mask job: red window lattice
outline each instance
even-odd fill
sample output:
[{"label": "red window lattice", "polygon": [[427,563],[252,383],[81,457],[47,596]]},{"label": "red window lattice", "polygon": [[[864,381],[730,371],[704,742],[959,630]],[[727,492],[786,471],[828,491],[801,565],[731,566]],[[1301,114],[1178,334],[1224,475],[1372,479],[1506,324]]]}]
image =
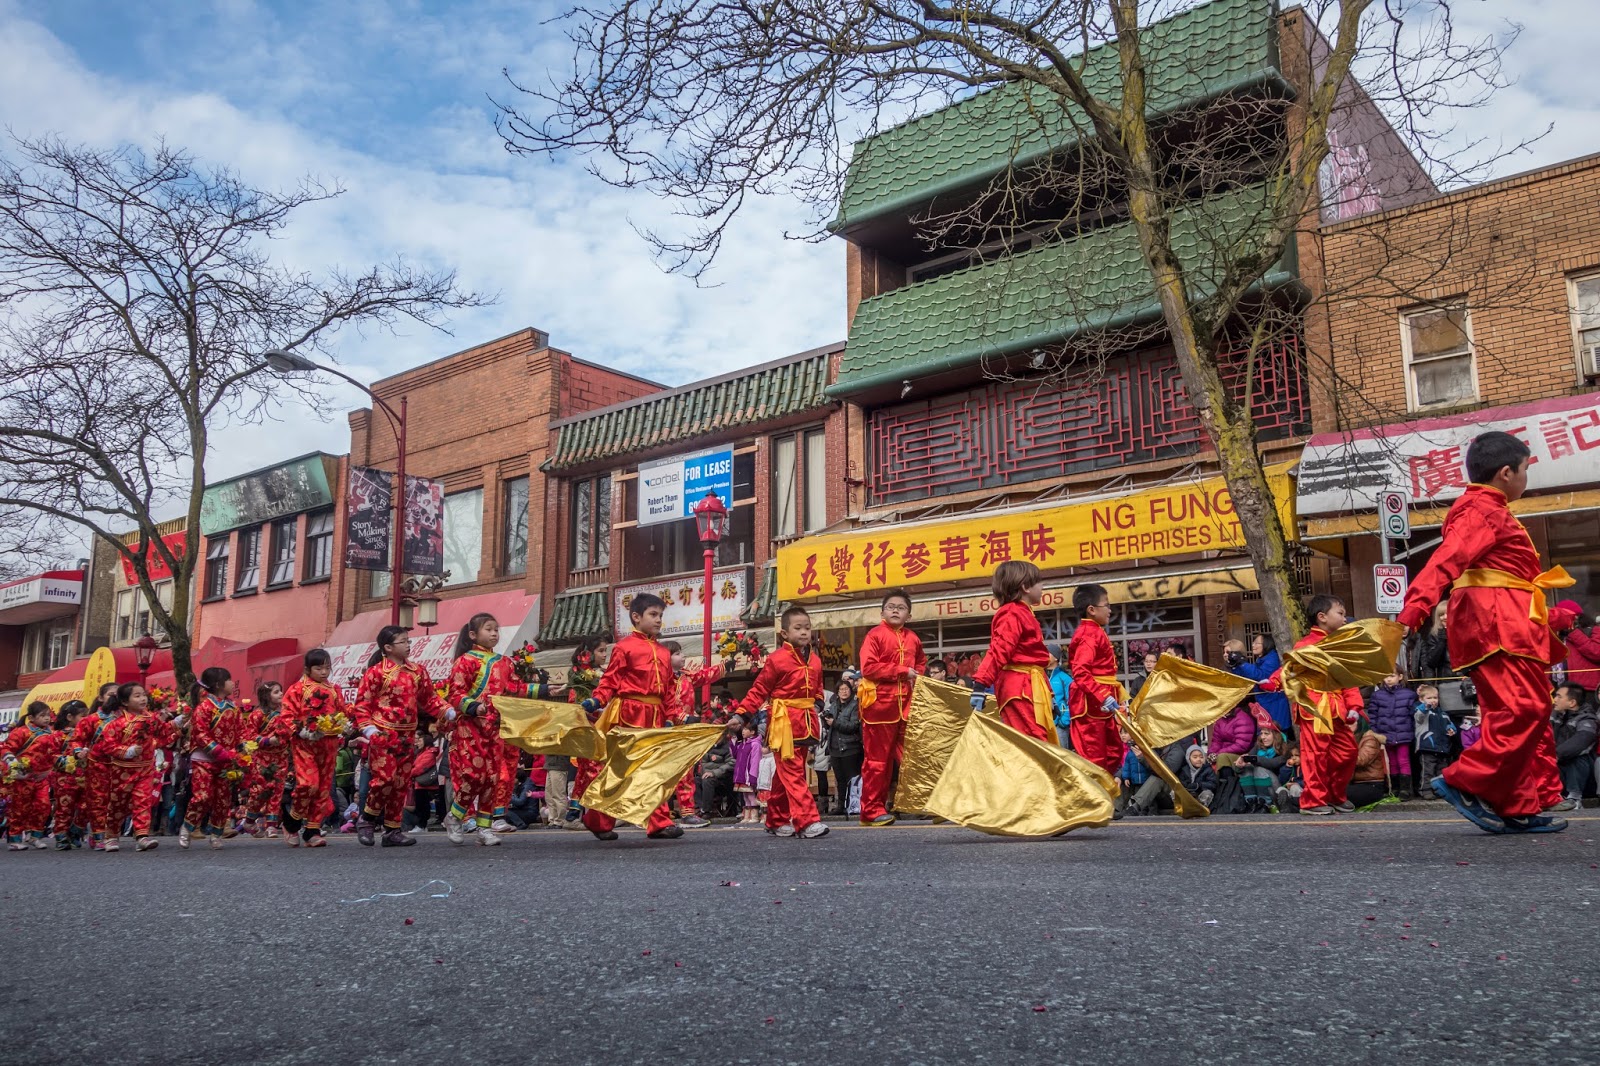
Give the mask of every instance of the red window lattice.
[{"label": "red window lattice", "polygon": [[[1109,365],[1104,374],[1078,381],[993,382],[933,399],[881,408],[869,414],[873,503],[878,504],[924,499],[940,494],[995,487],[1199,452],[1206,442],[1197,411],[1189,402],[1172,351],[1157,350],[1128,356]],[[1300,347],[1292,341],[1257,360],[1251,405],[1261,439],[1275,439],[1308,430],[1308,414]],[[1241,397],[1245,370],[1242,352],[1224,356],[1224,379],[1236,397]]]}]

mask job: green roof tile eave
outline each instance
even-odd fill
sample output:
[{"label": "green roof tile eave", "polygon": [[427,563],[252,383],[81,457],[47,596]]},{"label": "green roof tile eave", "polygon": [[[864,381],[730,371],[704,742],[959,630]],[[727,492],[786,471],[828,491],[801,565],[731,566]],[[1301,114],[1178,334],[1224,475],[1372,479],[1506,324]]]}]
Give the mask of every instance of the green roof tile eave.
[{"label": "green roof tile eave", "polygon": [[[878,220],[908,212],[940,197],[967,190],[1003,171],[1006,165],[986,161],[971,165],[947,177],[876,202],[870,200],[862,207],[847,215],[841,202],[841,212],[825,226],[834,235],[846,235],[849,231]],[[1251,89],[1264,88],[1287,99],[1295,99],[1295,88],[1275,66],[1268,65],[1247,73],[1203,95],[1177,102],[1162,112],[1205,105],[1223,97]],[[1063,151],[1078,143],[1081,138],[1073,137],[1048,146],[1018,153],[1008,164],[1023,166],[1038,160],[1050,152]]]},{"label": "green roof tile eave", "polygon": [[[906,380],[957,370],[979,363],[984,359],[1009,355],[1050,344],[1065,342],[1081,334],[1148,324],[1161,318],[1159,301],[1153,299],[1085,319],[1075,319],[1063,326],[1047,327],[998,345],[976,342],[963,345],[912,367],[899,363],[873,371],[850,374],[842,370],[837,382],[826,390],[831,397],[843,399],[901,383]],[[1281,267],[1271,271],[1245,291],[1248,295],[1285,290],[1304,300],[1310,292],[1294,272]]]}]

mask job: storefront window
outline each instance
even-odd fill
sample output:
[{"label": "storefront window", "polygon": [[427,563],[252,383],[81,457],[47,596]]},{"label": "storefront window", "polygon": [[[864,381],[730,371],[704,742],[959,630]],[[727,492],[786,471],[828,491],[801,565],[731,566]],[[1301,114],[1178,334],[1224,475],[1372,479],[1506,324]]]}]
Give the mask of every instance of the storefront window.
[{"label": "storefront window", "polygon": [[331,576],[334,541],[334,516],[332,511],[323,511],[308,515],[306,537],[306,559],[304,580],[309,581]]},{"label": "storefront window", "polygon": [[449,573],[448,586],[476,582],[481,567],[483,530],[483,489],[479,488],[448,495],[443,500],[444,569]]},{"label": "storefront window", "polygon": [[1550,564],[1563,566],[1576,581],[1572,587],[1560,590],[1555,598],[1575,600],[1592,616],[1600,612],[1600,511],[1590,511],[1551,516],[1545,520]]}]

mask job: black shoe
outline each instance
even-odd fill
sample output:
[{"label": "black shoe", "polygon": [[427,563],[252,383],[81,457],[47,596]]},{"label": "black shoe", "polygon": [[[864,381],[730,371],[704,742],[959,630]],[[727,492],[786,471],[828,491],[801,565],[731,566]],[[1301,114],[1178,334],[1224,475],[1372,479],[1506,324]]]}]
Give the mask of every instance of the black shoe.
[{"label": "black shoe", "polygon": [[370,823],[364,821],[357,823],[356,832],[358,841],[361,845],[370,847],[374,845],[375,841],[375,833],[376,827]]},{"label": "black shoe", "polygon": [[386,831],[382,839],[382,847],[402,847],[416,845],[416,839],[402,828],[395,828]]},{"label": "black shoe", "polygon": [[647,838],[652,839],[674,839],[681,838],[684,834],[684,830],[680,827],[676,825],[669,825],[647,833]]},{"label": "black shoe", "polygon": [[609,830],[601,831],[591,830],[591,832],[596,839],[602,841],[614,841],[618,839],[618,835],[615,831]]}]

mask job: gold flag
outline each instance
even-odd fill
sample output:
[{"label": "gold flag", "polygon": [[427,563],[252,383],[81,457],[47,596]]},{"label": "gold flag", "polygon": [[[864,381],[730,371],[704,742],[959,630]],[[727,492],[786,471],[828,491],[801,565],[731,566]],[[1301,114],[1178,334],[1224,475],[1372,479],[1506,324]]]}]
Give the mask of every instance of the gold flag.
[{"label": "gold flag", "polygon": [[1108,773],[1074,753],[1026,735],[1004,724],[994,714],[970,714],[925,805],[929,812],[963,826],[997,836],[1055,836],[1080,827],[1109,825],[1112,820],[1115,783]]},{"label": "gold flag", "polygon": [[580,705],[563,702],[496,696],[494,706],[500,717],[500,737],[525,752],[538,755],[563,755],[599,761],[606,756],[606,738],[590,721]]},{"label": "gold flag", "polygon": [[1210,810],[1183,786],[1178,776],[1167,765],[1149,738],[1132,720],[1127,714],[1119,711],[1117,715],[1118,721],[1150,771],[1167,784],[1171,790],[1176,811],[1184,819],[1205,817],[1211,814]]},{"label": "gold flag", "polygon": [[1160,748],[1192,735],[1211,725],[1246,699],[1255,685],[1252,680],[1168,653],[1163,652],[1154,671],[1129,706],[1127,716],[1151,748]]},{"label": "gold flag", "polygon": [[972,712],[971,701],[972,691],[959,685],[918,676],[913,689],[905,731],[903,754],[895,797],[895,806],[902,811],[924,811],[929,797],[937,784]]},{"label": "gold flag", "polygon": [[1332,711],[1326,694],[1343,689],[1378,684],[1393,672],[1406,629],[1398,623],[1382,618],[1369,618],[1341,627],[1316,644],[1294,649],[1283,655],[1282,690],[1293,705],[1312,709],[1314,716],[1313,728],[1320,734],[1331,734],[1333,730]]},{"label": "gold flag", "polygon": [[665,801],[688,770],[700,760],[724,732],[724,726],[708,723],[653,729],[613,728],[605,738],[606,762],[599,775],[587,787],[580,799],[583,805],[629,823],[644,825],[653,811]]}]

